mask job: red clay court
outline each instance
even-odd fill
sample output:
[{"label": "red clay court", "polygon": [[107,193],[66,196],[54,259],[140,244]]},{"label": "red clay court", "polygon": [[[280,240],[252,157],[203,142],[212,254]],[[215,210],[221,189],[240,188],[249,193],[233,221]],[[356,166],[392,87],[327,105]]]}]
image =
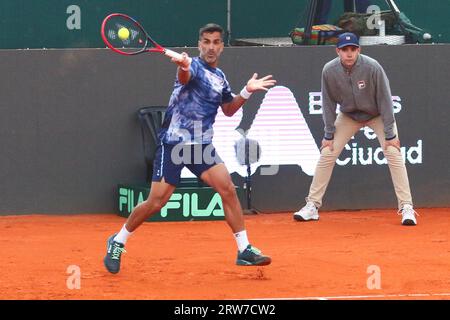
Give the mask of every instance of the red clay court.
[{"label": "red clay court", "polygon": [[[235,265],[236,247],[232,234],[224,221],[146,223],[129,239],[123,259],[121,272],[117,275],[109,274],[104,268],[102,260],[105,253],[107,236],[120,229],[126,219],[110,214],[0,216],[0,240],[3,245],[1,289],[1,299],[181,299],[186,300],[221,299],[450,299],[450,248],[449,244],[450,224],[450,208],[440,209],[419,209],[418,225],[414,227],[401,226],[400,219],[393,210],[370,210],[346,212],[322,212],[319,222],[300,223],[293,220],[291,213],[262,214],[245,217],[250,241],[274,260],[268,267],[239,267]],[[368,289],[367,282],[371,274],[367,272],[369,266],[379,266],[381,289]],[[80,274],[80,289],[69,289],[67,283],[71,274],[66,272],[71,265],[79,266]]]}]

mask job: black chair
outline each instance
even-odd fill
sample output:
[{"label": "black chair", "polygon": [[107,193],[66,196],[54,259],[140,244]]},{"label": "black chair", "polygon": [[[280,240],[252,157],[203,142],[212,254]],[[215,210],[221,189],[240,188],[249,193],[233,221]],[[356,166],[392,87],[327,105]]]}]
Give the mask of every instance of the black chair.
[{"label": "black chair", "polygon": [[260,158],[261,154],[261,148],[258,141],[246,138],[242,138],[236,142],[234,146],[237,160],[240,165],[245,165],[247,168],[247,175],[245,178],[245,185],[247,200],[247,208],[243,210],[244,214],[257,214],[258,212],[256,209],[252,208],[251,197],[252,190],[251,171],[251,164],[258,162]]},{"label": "black chair", "polygon": [[146,180],[150,185],[152,180],[153,168],[153,162],[155,157],[155,153],[156,149],[160,142],[158,135],[158,133],[162,125],[167,107],[159,106],[152,106],[148,107],[143,107],[138,110],[138,118],[140,123],[142,138],[144,157],[146,165],[147,172],[146,173]]},{"label": "black chair", "polygon": [[[146,182],[151,185],[153,172],[153,164],[155,157],[156,148],[160,144],[160,140],[158,134],[163,123],[167,107],[161,106],[151,106],[138,109],[138,118],[140,123],[142,138],[144,157],[147,171],[146,174]],[[182,178],[180,181],[179,187],[205,187],[206,185],[198,178]]]}]

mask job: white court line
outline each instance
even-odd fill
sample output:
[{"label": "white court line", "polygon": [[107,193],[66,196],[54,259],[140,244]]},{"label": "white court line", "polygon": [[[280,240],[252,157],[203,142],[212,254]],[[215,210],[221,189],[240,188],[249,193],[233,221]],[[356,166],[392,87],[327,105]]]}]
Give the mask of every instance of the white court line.
[{"label": "white court line", "polygon": [[390,294],[370,295],[366,295],[344,296],[327,296],[305,297],[283,298],[274,298],[252,299],[248,300],[333,300],[358,299],[381,298],[390,298],[413,297],[450,297],[450,293],[435,293],[425,294],[417,293],[415,294]]}]

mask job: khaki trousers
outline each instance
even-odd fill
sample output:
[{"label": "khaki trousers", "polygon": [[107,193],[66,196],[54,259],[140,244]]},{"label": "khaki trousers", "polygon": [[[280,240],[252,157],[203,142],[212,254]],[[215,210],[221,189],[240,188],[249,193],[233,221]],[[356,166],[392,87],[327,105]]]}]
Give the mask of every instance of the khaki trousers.
[{"label": "khaki trousers", "polygon": [[[322,204],[322,200],[329,182],[337,159],[345,146],[354,134],[363,127],[368,126],[375,132],[387,160],[397,199],[399,209],[405,204],[413,204],[410,189],[407,172],[401,152],[394,147],[389,146],[387,150],[384,149],[385,136],[384,131],[384,125],[380,116],[363,123],[358,122],[343,113],[339,113],[335,122],[336,131],[334,135],[333,152],[328,148],[323,149],[318,163],[316,167],[315,172],[308,196],[305,201],[312,201],[319,208]],[[398,136],[396,125],[394,123],[394,132]]]}]

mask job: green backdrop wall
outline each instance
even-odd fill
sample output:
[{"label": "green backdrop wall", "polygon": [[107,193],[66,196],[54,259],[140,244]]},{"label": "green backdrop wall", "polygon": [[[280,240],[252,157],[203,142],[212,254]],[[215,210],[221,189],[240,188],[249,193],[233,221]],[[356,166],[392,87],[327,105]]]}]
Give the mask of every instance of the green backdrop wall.
[{"label": "green backdrop wall", "polygon": [[[227,0],[135,0],[131,1],[117,0],[1,0],[0,5],[0,48],[51,48],[104,47],[99,35],[99,30],[102,18],[112,12],[122,12],[132,15],[142,22],[146,29],[151,30],[152,36],[166,46],[196,46],[198,27],[211,21],[227,26]],[[276,37],[286,37],[291,29],[301,21],[307,0],[247,0],[243,1],[231,0],[231,38]],[[437,42],[450,42],[450,23],[447,16],[450,11],[450,0],[442,0],[425,1],[419,0],[397,0],[396,3],[417,26],[427,29],[433,34]],[[384,0],[373,0],[377,4],[384,3]],[[335,8],[342,2],[335,0]]]}]

